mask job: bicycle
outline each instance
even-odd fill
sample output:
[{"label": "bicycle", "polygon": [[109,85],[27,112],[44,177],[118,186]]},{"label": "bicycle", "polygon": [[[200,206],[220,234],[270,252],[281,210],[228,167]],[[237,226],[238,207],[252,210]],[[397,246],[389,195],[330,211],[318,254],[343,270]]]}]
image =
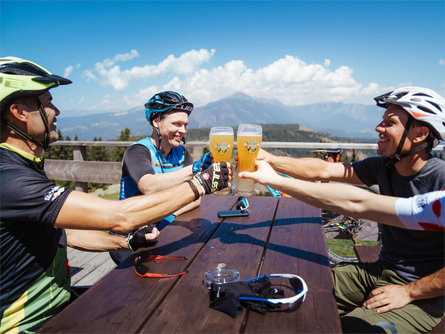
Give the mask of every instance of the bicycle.
[{"label": "bicycle", "polygon": [[[341,215],[337,213],[325,210],[322,210],[322,218],[323,228],[328,248],[328,256],[331,263],[336,264],[343,262],[359,262],[354,251],[354,246],[363,244],[370,245],[376,245],[380,243],[380,234],[377,223],[367,220],[356,219],[352,217]],[[340,162],[342,157],[343,149],[329,149],[327,150],[315,150],[310,152],[329,162]]]}]

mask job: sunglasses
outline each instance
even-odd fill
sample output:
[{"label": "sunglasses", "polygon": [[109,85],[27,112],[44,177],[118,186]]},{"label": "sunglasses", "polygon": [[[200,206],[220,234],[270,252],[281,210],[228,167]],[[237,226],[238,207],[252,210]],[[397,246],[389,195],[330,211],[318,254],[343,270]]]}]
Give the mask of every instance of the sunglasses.
[{"label": "sunglasses", "polygon": [[157,261],[162,260],[187,260],[187,257],[172,257],[156,255],[151,255],[143,260],[141,256],[136,257],[134,262],[135,270],[136,274],[141,277],[156,278],[160,278],[180,276],[186,274],[188,271],[179,272],[181,273],[167,274],[153,273],[149,272],[147,268],[141,263],[149,262],[153,260]]},{"label": "sunglasses", "polygon": [[[266,298],[246,297],[240,296],[238,300],[255,301],[261,301],[269,303],[276,305],[280,305],[287,304],[288,306],[287,311],[292,311],[297,309],[304,301],[306,297],[308,290],[307,286],[305,282],[300,276],[291,274],[272,274],[268,275],[265,275],[245,280],[245,282],[249,282],[260,279],[264,277],[273,278],[288,278],[290,285],[295,292],[295,295],[291,297],[283,298],[270,299]],[[285,311],[282,308],[281,311]]]},{"label": "sunglasses", "polygon": [[247,209],[249,206],[249,204],[246,198],[241,196],[237,199],[236,205],[236,209],[239,210],[247,210]]}]

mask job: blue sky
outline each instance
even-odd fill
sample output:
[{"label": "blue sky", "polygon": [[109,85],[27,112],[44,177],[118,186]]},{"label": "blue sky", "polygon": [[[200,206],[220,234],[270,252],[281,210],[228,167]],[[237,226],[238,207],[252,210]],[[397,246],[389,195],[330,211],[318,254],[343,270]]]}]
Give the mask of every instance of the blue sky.
[{"label": "blue sky", "polygon": [[120,111],[143,105],[154,93],[164,90],[177,90],[198,106],[214,101],[240,91],[253,96],[278,99],[288,106],[330,101],[353,102],[372,104],[372,97],[394,88],[407,85],[426,86],[445,96],[445,1],[435,1],[162,1],[0,1],[0,56],[16,56],[34,61],[56,74],[68,76],[75,84],[53,90],[54,100],[65,116],[88,112]]}]

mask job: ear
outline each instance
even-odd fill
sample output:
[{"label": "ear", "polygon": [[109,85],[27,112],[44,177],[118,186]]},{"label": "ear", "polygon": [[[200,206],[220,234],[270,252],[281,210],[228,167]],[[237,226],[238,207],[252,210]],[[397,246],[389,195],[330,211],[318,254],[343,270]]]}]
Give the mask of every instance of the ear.
[{"label": "ear", "polygon": [[26,122],[27,117],[26,113],[20,104],[14,103],[10,105],[9,110],[9,121],[12,121],[17,120],[21,122]]},{"label": "ear", "polygon": [[161,118],[157,117],[155,118],[154,118],[152,122],[153,126],[154,127],[159,129],[159,125],[160,119]]},{"label": "ear", "polygon": [[413,143],[420,143],[424,141],[428,138],[430,131],[428,127],[426,126],[418,126],[414,127],[414,131],[415,131],[413,139]]}]

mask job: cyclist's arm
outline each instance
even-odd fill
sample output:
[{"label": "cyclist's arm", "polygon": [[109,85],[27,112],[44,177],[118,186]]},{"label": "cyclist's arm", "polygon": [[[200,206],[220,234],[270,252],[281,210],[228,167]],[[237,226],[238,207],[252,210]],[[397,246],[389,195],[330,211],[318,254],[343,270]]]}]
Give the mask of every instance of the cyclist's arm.
[{"label": "cyclist's arm", "polygon": [[355,184],[362,184],[361,180],[358,177],[353,171],[352,164],[348,163],[334,162],[327,162],[321,159],[315,158],[296,158],[281,156],[275,156],[266,151],[261,149],[258,156],[258,160],[265,160],[278,172],[300,179],[313,181],[316,180],[326,180],[350,183]]},{"label": "cyclist's arm", "polygon": [[377,309],[377,313],[383,313],[395,309],[400,308],[416,300],[426,299],[443,296],[445,292],[445,267],[436,272],[413,282],[411,282],[405,285],[389,285],[372,290],[364,303],[364,307],[371,309]]},{"label": "cyclist's arm", "polygon": [[182,183],[188,180],[192,179],[193,175],[192,170],[192,164],[179,170],[172,172],[160,174],[146,174],[140,178],[138,183],[138,187],[141,193],[148,194],[158,192],[164,190]]},{"label": "cyclist's arm", "polygon": [[445,192],[439,191],[413,197],[408,199],[379,195],[350,185],[337,183],[316,183],[279,176],[265,161],[257,161],[258,171],[251,173],[240,173],[240,177],[245,177],[283,192],[306,203],[358,218],[370,219],[381,223],[406,229],[427,230],[433,230],[437,231],[444,230],[445,222],[445,206],[443,205]]},{"label": "cyclist's arm", "polygon": [[[79,250],[86,251],[111,251],[128,250],[128,245],[125,238],[107,233],[102,231],[89,230],[85,230],[65,229],[67,237],[67,242],[68,246],[72,247]],[[147,240],[155,240],[159,235],[159,231],[155,230],[145,235]]]},{"label": "cyclist's arm", "polygon": [[[55,225],[62,228],[99,230],[106,231],[113,231],[123,233],[127,233],[147,224],[158,221],[189,203],[193,201],[195,197],[191,188],[186,182],[155,194],[138,196],[133,197],[120,201],[106,200],[85,193],[74,191],[69,194],[62,207],[56,220]],[[196,180],[192,180],[202,197],[202,192]]]}]

